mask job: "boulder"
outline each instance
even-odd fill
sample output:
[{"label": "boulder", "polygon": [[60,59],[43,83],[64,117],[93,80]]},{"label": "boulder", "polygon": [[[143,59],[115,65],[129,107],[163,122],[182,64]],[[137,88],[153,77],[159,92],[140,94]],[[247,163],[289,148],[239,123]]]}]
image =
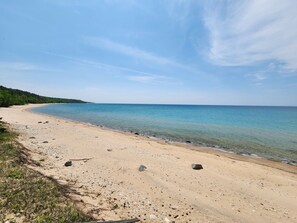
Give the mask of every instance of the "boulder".
[{"label": "boulder", "polygon": [[192,141],[188,140],[185,142],[190,144],[191,142]]},{"label": "boulder", "polygon": [[192,165],[192,169],[197,170],[203,169],[203,166],[201,164],[193,163]]}]

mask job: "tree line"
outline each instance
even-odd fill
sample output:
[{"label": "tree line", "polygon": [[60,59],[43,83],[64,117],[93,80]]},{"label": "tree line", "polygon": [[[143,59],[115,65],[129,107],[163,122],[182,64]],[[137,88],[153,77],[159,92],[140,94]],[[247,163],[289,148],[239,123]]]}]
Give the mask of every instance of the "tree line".
[{"label": "tree line", "polygon": [[48,97],[42,96],[28,92],[16,89],[7,88],[3,86],[0,86],[0,107],[8,107],[14,105],[23,105],[31,103],[31,104],[54,103],[86,103],[82,101],[81,100],[71,99],[58,98]]}]

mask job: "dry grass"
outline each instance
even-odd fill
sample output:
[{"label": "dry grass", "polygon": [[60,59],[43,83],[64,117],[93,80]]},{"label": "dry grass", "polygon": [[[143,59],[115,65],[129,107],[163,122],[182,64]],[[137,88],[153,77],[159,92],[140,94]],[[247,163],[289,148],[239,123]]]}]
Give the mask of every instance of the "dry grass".
[{"label": "dry grass", "polygon": [[30,169],[24,165],[28,161],[28,157],[25,152],[24,148],[15,141],[16,134],[8,131],[4,123],[0,121],[0,218],[4,223],[7,219],[11,222],[30,222],[45,223],[50,222],[61,223],[90,221],[92,219],[78,210],[66,195],[68,189],[59,185],[57,182],[42,175],[37,172]]}]

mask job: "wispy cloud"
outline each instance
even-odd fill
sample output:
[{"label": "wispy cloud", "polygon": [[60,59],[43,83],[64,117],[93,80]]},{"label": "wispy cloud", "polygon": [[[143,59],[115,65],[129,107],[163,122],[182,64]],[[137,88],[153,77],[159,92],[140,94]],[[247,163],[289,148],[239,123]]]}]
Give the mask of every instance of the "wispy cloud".
[{"label": "wispy cloud", "polygon": [[159,82],[157,83],[166,82],[171,83],[173,82],[172,78],[168,78],[167,76],[148,72],[146,72],[125,67],[113,65],[87,59],[77,58],[69,56],[54,53],[50,52],[46,52],[46,54],[52,55],[58,57],[66,59],[75,64],[85,66],[89,66],[101,69],[106,69],[112,71],[117,74],[122,72],[126,75],[128,80],[135,81],[143,83],[150,83],[155,82],[153,83]]},{"label": "wispy cloud", "polygon": [[271,63],[263,69],[256,71],[258,72],[251,73],[245,76],[254,78],[255,81],[259,83],[260,82],[265,80],[269,78],[269,74],[270,75],[273,73],[280,73],[281,71],[278,65],[274,64],[275,63]]},{"label": "wispy cloud", "polygon": [[41,68],[37,65],[29,63],[15,62],[0,62],[0,70],[4,70],[21,71],[27,71],[40,70]]},{"label": "wispy cloud", "polygon": [[113,41],[105,38],[97,37],[85,37],[84,40],[86,43],[98,48],[114,52],[115,53],[124,55],[135,58],[160,64],[169,65],[182,66],[184,66],[180,64],[169,58],[163,57],[147,51],[134,47]]},{"label": "wispy cloud", "polygon": [[162,76],[153,76],[147,75],[144,75],[140,76],[129,76],[128,79],[134,81],[144,83],[148,83],[153,82],[159,79],[162,79]]},{"label": "wispy cloud", "polygon": [[208,56],[215,64],[226,66],[249,65],[265,61],[276,61],[281,64],[284,72],[293,72],[297,71],[297,28],[296,30],[297,22],[296,12],[297,10],[297,1],[289,0],[246,0],[236,1],[230,0],[228,1],[213,1],[205,6],[204,22],[210,33],[210,48]]},{"label": "wispy cloud", "polygon": [[52,72],[58,73],[56,72],[61,72],[61,70],[55,67],[50,66],[42,64],[29,62],[23,62],[13,61],[15,62],[0,61],[0,73],[7,73],[5,74],[13,73],[17,73],[21,74],[24,73],[45,72],[43,73],[49,72],[54,73]]},{"label": "wispy cloud", "polygon": [[286,86],[290,87],[295,87],[293,88],[297,87],[297,82],[293,83],[291,83]]},{"label": "wispy cloud", "polygon": [[144,84],[153,83],[167,83],[165,84],[171,83],[175,83],[177,82],[165,76],[155,75],[131,75],[133,76],[128,76],[127,79],[133,81],[141,83],[146,83]]}]

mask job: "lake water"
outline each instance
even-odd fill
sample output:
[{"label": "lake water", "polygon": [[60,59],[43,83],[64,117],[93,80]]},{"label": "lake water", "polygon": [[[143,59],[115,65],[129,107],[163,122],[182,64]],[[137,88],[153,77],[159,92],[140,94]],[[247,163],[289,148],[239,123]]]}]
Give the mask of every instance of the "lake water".
[{"label": "lake water", "polygon": [[153,136],[173,141],[182,142],[191,141],[192,144],[208,146],[245,155],[258,156],[290,163],[296,165],[297,159],[297,107],[267,107],[245,106],[217,106],[183,105],[146,105],[124,104],[96,104],[88,103],[86,104],[54,104],[33,109],[33,111],[50,115],[56,116],[103,126],[124,131],[134,131],[144,135]]}]

